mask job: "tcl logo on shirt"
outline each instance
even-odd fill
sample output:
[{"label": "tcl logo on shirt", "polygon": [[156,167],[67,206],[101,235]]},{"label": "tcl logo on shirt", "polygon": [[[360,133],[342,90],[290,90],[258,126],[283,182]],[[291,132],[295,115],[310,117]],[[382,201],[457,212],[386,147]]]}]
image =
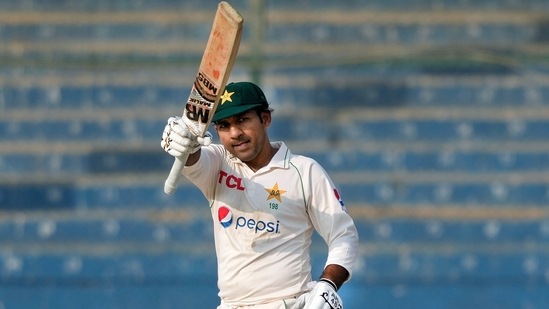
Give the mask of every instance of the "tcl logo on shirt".
[{"label": "tcl logo on shirt", "polygon": [[[280,222],[257,220],[242,216],[236,218],[234,226],[234,230],[243,229],[252,231],[256,234],[260,232],[274,233],[276,234],[280,233]],[[233,223],[233,215],[231,210],[226,206],[221,206],[218,210],[218,219],[221,225],[225,228],[229,228]]]},{"label": "tcl logo on shirt", "polygon": [[245,190],[245,188],[242,184],[242,178],[237,177],[233,175],[229,175],[228,173],[222,170],[221,170],[219,174],[219,178],[218,181],[221,185],[224,181],[224,183],[228,188],[235,189],[243,191]]}]

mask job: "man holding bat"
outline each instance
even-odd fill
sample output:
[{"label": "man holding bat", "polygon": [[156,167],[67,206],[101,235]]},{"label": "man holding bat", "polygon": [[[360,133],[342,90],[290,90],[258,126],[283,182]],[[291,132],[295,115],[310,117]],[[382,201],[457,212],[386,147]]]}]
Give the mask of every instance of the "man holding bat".
[{"label": "man holding bat", "polygon": [[[352,219],[347,212],[338,192],[329,176],[317,162],[307,157],[292,154],[283,142],[271,142],[267,132],[272,120],[268,102],[258,85],[247,82],[229,83],[225,88],[212,120],[221,144],[211,144],[212,135],[208,133],[203,137],[195,137],[179,117],[171,117],[163,132],[161,145],[166,152],[177,158],[186,158],[183,175],[199,188],[209,202],[214,224],[215,245],[218,263],[218,284],[221,301],[218,309],[239,308],[267,309],[281,308],[340,309],[344,306],[337,291],[350,277],[357,256],[358,234]],[[317,281],[312,280],[309,248],[312,242],[311,236],[316,229],[328,245],[328,255],[323,273]]]}]

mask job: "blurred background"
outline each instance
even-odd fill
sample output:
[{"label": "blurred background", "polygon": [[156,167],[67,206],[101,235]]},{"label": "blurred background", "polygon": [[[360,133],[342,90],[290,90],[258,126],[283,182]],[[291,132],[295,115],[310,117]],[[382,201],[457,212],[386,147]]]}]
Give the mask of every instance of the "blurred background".
[{"label": "blurred background", "polygon": [[[310,155],[323,165],[338,186],[361,234],[360,255],[352,280],[340,290],[347,309],[376,308],[549,308],[549,4],[548,0],[316,0],[234,0],[230,2],[245,17],[244,37],[230,81],[251,80],[261,85],[275,110],[271,139],[286,141],[294,153]],[[163,184],[173,160],[158,146],[167,117],[181,114],[204,49],[218,1],[197,0],[58,0],[1,0],[0,13],[0,308],[214,308],[218,304],[211,222],[207,203],[198,190],[185,181],[174,196],[163,194]],[[313,250],[314,276],[320,275],[327,247],[316,237]]]}]

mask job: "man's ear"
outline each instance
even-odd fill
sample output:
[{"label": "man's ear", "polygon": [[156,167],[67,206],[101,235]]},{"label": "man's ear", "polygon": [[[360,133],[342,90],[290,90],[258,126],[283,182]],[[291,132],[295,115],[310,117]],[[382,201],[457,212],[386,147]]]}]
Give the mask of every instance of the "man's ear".
[{"label": "man's ear", "polygon": [[267,128],[270,126],[272,120],[271,115],[271,113],[267,112],[262,112],[261,115],[264,126]]}]

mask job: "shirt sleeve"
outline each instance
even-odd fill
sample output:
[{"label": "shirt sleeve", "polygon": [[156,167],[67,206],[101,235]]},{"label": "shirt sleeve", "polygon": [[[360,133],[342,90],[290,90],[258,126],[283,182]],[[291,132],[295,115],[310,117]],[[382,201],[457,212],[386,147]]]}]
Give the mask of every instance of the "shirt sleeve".
[{"label": "shirt sleeve", "polygon": [[324,240],[328,246],[328,254],[326,265],[335,264],[342,266],[348,271],[350,275],[348,279],[352,276],[352,270],[356,261],[358,252],[358,232],[350,215],[348,214],[342,199],[334,184],[325,171],[318,163],[314,162],[310,167],[310,172],[308,175],[308,181],[311,185],[310,192],[307,201],[309,217],[316,230]]},{"label": "shirt sleeve", "polygon": [[190,166],[186,166],[183,170],[183,175],[191,181],[194,185],[198,187],[206,198],[211,202],[214,196],[219,173],[224,155],[224,150],[221,145],[213,144],[202,148],[199,160],[194,164]]}]

